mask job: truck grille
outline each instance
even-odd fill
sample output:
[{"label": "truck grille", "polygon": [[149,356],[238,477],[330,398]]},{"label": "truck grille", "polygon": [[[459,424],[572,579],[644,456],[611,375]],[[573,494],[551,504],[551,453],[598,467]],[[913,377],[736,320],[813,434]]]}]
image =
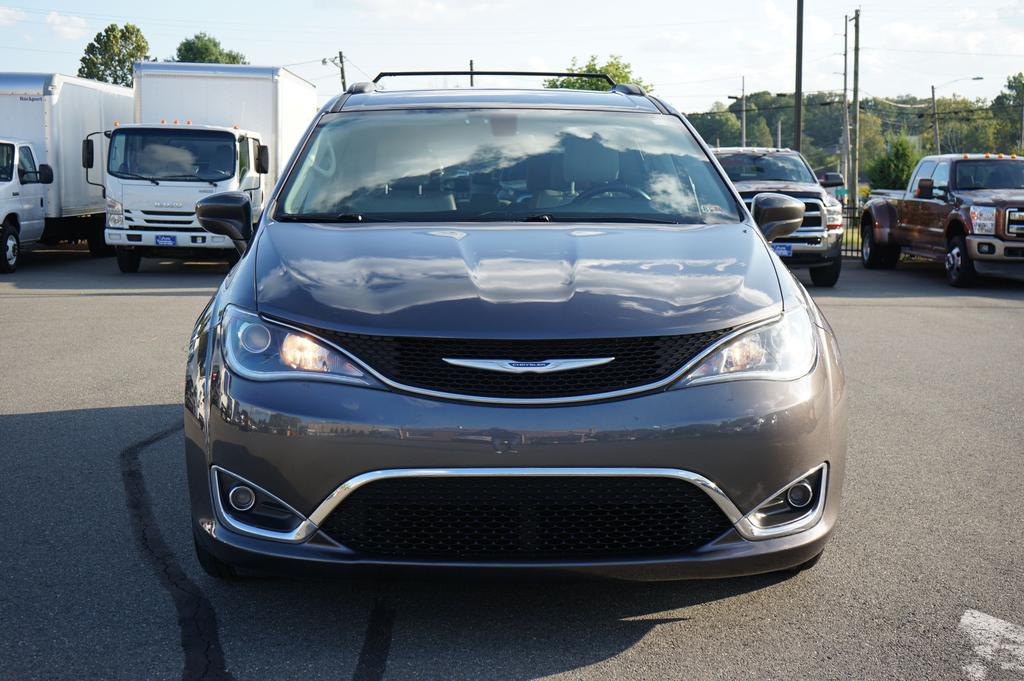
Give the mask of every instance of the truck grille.
[{"label": "truck grille", "polygon": [[[805,203],[805,210],[803,222],[797,232],[810,228],[809,231],[816,233],[819,232],[823,224],[824,205],[820,200],[805,198],[798,196],[794,196]],[[751,194],[742,198],[749,211],[752,206],[753,196],[757,194]]]},{"label": "truck grille", "polygon": [[526,476],[514,477],[419,477],[382,479],[352,491],[319,527],[339,543],[369,557],[392,559],[479,560],[609,559],[679,555],[709,543],[730,529],[732,523],[706,493],[686,481],[665,477],[589,476]]},{"label": "truck grille", "polygon": [[1020,237],[1024,237],[1024,209],[1008,209],[1006,213],[1006,231],[1009,236]]},{"label": "truck grille", "polygon": [[169,230],[185,232],[206,232],[196,221],[194,211],[166,211],[144,210],[126,210],[124,211],[126,227],[134,230],[147,231],[165,231]]},{"label": "truck grille", "polygon": [[[731,331],[727,329],[686,335],[566,340],[480,340],[379,336],[342,333],[323,329],[310,330],[333,342],[393,382],[405,386],[455,395],[512,399],[560,398],[592,395],[647,386],[669,377],[710,345]],[[450,365],[442,359],[490,359],[536,362],[554,359],[581,359],[615,357],[605,365],[547,373],[516,374]]]}]

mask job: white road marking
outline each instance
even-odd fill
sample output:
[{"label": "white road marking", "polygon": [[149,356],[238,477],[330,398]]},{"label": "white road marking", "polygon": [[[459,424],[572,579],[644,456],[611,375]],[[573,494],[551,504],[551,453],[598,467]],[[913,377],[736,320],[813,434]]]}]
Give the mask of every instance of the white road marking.
[{"label": "white road marking", "polygon": [[959,622],[960,629],[969,639],[975,656],[973,660],[963,665],[964,674],[972,681],[984,681],[988,676],[988,669],[992,667],[1024,675],[1024,627],[994,617],[980,611],[967,609]]}]

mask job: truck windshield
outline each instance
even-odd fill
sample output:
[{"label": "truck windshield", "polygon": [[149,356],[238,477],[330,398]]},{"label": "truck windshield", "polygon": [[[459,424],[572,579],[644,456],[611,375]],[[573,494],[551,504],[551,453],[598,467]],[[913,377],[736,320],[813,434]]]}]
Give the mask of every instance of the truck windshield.
[{"label": "truck windshield", "polygon": [[158,180],[172,180],[216,182],[231,178],[235,175],[236,160],[234,135],[228,132],[171,128],[167,129],[128,129],[116,130],[112,136],[109,150],[108,171],[111,175],[127,179],[150,178]]},{"label": "truck windshield", "polygon": [[463,222],[502,220],[704,223],[739,222],[740,214],[730,191],[686,127],[675,117],[653,114],[555,110],[418,110],[345,113],[325,116],[298,159],[283,192],[277,219],[353,222],[397,220]]},{"label": "truck windshield", "polygon": [[795,154],[767,153],[723,153],[718,155],[719,161],[729,177],[734,182],[748,182],[771,181],[817,183],[816,178],[801,157]]},{"label": "truck windshield", "polygon": [[984,189],[1024,189],[1024,161],[1004,159],[993,160],[959,161],[956,165],[956,188],[965,191]]},{"label": "truck windshield", "polygon": [[11,181],[13,177],[14,157],[14,146],[10,144],[0,144],[0,182],[7,182]]}]

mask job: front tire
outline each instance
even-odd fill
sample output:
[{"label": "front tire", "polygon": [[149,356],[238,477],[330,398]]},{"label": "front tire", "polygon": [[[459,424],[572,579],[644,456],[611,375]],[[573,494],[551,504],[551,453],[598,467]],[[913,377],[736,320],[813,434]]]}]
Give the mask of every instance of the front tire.
[{"label": "front tire", "polygon": [[842,267],[842,256],[836,256],[827,266],[810,268],[810,277],[815,286],[822,287],[834,287],[839,280]]},{"label": "front tire", "polygon": [[140,267],[141,261],[141,256],[137,250],[123,247],[116,247],[116,258],[119,270],[123,273],[137,273]]},{"label": "front tire", "polygon": [[16,270],[20,257],[20,242],[18,234],[13,225],[5,222],[0,229],[0,273],[12,273]]},{"label": "front tire", "polygon": [[967,248],[965,237],[961,235],[957,235],[950,240],[947,246],[947,253],[945,261],[946,274],[948,283],[954,287],[961,288],[967,288],[973,286],[976,280],[976,271]]}]

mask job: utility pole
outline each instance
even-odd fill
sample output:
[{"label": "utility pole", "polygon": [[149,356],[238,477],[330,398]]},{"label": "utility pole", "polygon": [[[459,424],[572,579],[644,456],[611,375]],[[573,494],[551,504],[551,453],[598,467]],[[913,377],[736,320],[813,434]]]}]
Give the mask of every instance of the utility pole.
[{"label": "utility pole", "polygon": [[933,126],[935,149],[935,154],[941,154],[941,150],[938,117],[937,108],[936,89],[934,85],[931,86],[931,92],[933,115]]},{"label": "utility pole", "polygon": [[333,57],[326,57],[321,60],[322,65],[326,65],[329,63],[333,64],[339,68],[340,74],[340,78],[343,92],[347,90],[347,85],[344,62],[345,60],[343,52],[339,50],[337,58]]},{"label": "utility pole", "polygon": [[1023,151],[1024,149],[1024,91],[1022,91],[1022,120],[1021,127],[1020,146]]},{"label": "utility pole", "polygon": [[474,62],[471,58],[469,61],[470,81],[470,88],[474,87]]},{"label": "utility pole", "polygon": [[742,115],[741,146],[746,147],[747,143],[747,107],[745,93],[745,76],[741,76],[741,97]]},{"label": "utility pole", "polygon": [[860,42],[860,19],[861,11],[857,8],[854,15],[854,65],[853,88],[853,107],[854,111],[853,136],[851,155],[851,167],[852,180],[848,181],[852,189],[852,204],[856,212],[859,202],[859,120],[860,116],[859,99],[859,64]]},{"label": "utility pole", "polygon": [[777,148],[782,148],[782,120],[781,115],[777,120],[776,143]]},{"label": "utility pole", "polygon": [[794,140],[793,149],[799,152],[801,148],[802,128],[802,73],[803,51],[803,28],[804,0],[797,0],[796,56],[795,97],[794,122]]},{"label": "utility pole", "polygon": [[843,133],[842,137],[843,151],[843,164],[841,171],[848,182],[851,175],[850,125],[848,91],[848,48],[849,16],[844,14],[844,52],[843,89],[843,102],[844,106],[843,117]]}]

